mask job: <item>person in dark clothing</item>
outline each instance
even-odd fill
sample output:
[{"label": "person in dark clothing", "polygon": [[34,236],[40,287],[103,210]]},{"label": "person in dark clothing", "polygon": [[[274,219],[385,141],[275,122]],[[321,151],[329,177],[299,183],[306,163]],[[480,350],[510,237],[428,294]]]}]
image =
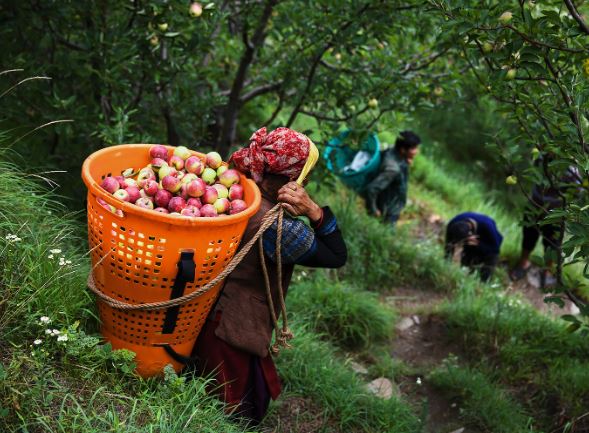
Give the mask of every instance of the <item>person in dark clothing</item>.
[{"label": "person in dark clothing", "polygon": [[[560,246],[560,226],[554,223],[544,224],[539,224],[550,210],[556,209],[562,206],[562,194],[575,185],[579,185],[581,181],[578,169],[573,166],[569,166],[560,178],[560,187],[556,186],[543,185],[539,183],[533,186],[530,205],[525,212],[522,228],[522,248],[520,258],[516,266],[509,273],[510,278],[515,281],[523,278],[531,267],[530,257],[541,235],[546,259],[546,268],[540,272],[540,287],[553,286],[556,282],[549,270]],[[539,156],[533,164],[537,167],[544,163],[544,158]]]},{"label": "person in dark clothing", "polygon": [[446,233],[445,248],[446,258],[459,259],[461,264],[470,268],[471,270],[478,269],[480,277],[482,281],[488,281],[492,275],[497,264],[503,237],[497,228],[495,221],[491,218],[485,215],[472,212],[465,212],[456,216],[448,223]]},{"label": "person in dark clothing", "polygon": [[411,131],[403,131],[397,139],[394,148],[388,149],[381,152],[381,162],[377,176],[368,184],[365,190],[365,197],[368,209],[371,214],[383,218],[394,226],[399,218],[401,211],[406,206],[409,175],[409,168],[418,152],[418,147],[421,142],[420,137]]},{"label": "person in dark clothing", "polygon": [[[274,322],[272,315],[280,316],[280,296],[277,289],[278,271],[272,264],[277,261],[276,242],[278,226],[276,221],[263,235],[263,258],[258,248],[252,248],[226,280],[218,301],[206,321],[195,345],[193,355],[198,359],[197,372],[202,375],[212,375],[215,379],[215,390],[226,403],[232,414],[252,425],[258,424],[265,415],[271,398],[276,400],[282,389],[272,357],[275,346],[271,345]],[[279,128],[269,133],[263,128],[252,135],[250,146],[234,152],[231,158],[237,169],[253,178],[262,192],[261,208],[249,221],[240,245],[246,244],[257,231],[266,212],[281,202],[286,212],[282,224],[281,259],[282,288],[286,295],[295,265],[335,268],[343,266],[347,258],[347,250],[335,217],[329,207],[319,207],[309,196],[303,186],[303,179],[313,166],[318,154],[315,145],[304,135],[286,128]],[[267,269],[271,288],[271,301],[275,311],[271,312],[261,261],[269,262]],[[307,216],[310,226],[299,220],[297,216]],[[275,329],[277,338],[281,330]]]}]

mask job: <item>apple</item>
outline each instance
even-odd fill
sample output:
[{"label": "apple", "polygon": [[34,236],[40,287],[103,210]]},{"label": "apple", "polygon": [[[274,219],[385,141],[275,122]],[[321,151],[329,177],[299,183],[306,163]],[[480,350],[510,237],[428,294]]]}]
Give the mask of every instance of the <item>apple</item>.
[{"label": "apple", "polygon": [[506,79],[511,80],[512,80],[516,77],[517,73],[517,69],[513,68],[512,68],[508,70],[506,74]]},{"label": "apple", "polygon": [[97,201],[100,205],[101,206],[110,212],[115,213],[116,209],[115,207],[109,204],[101,198],[97,198]]},{"label": "apple", "polygon": [[158,186],[158,182],[155,180],[147,180],[143,188],[143,189],[148,196],[155,196],[155,195],[159,189]]},{"label": "apple", "polygon": [[169,214],[169,213],[168,209],[167,209],[163,207],[158,207],[154,209],[154,211],[165,214]]},{"label": "apple", "polygon": [[218,215],[217,211],[213,205],[211,204],[204,204],[200,210],[200,215],[203,217],[217,217]]},{"label": "apple", "polygon": [[151,45],[156,46],[159,44],[159,38],[155,35],[151,37],[150,40]]},{"label": "apple", "polygon": [[119,188],[125,188],[125,177],[123,176],[114,176],[114,177],[117,181],[119,184]]},{"label": "apple", "polygon": [[228,166],[226,165],[221,165],[217,170],[216,172],[218,177],[226,171],[228,170]]},{"label": "apple", "polygon": [[499,20],[502,24],[506,24],[508,23],[512,20],[513,14],[509,11],[505,11],[507,12],[502,13],[500,17],[499,16]]},{"label": "apple", "polygon": [[486,42],[482,44],[482,49],[484,53],[490,53],[493,49],[493,45],[491,43],[487,42]]},{"label": "apple", "polygon": [[162,23],[158,24],[158,29],[163,32],[165,32],[168,28],[168,24],[166,23]]},{"label": "apple", "polygon": [[517,184],[518,180],[516,176],[514,175],[510,175],[505,179],[505,183],[508,185],[513,185]]},{"label": "apple", "polygon": [[201,175],[203,171],[205,168],[205,166],[203,162],[199,157],[195,156],[190,156],[185,162],[185,167],[187,172],[196,174],[197,175]]},{"label": "apple", "polygon": [[181,179],[181,181],[182,185],[186,185],[195,180],[199,178],[198,177],[196,174],[192,173],[186,173]]},{"label": "apple", "polygon": [[168,210],[171,212],[179,212],[186,207],[186,201],[181,197],[179,197],[175,196],[177,197],[172,197],[168,204]]},{"label": "apple", "polygon": [[187,173],[183,170],[177,172],[176,177],[179,179],[177,180],[182,180],[186,174]]},{"label": "apple", "polygon": [[129,187],[137,187],[137,182],[135,179],[131,178],[126,178],[124,183],[125,185],[125,189]]},{"label": "apple", "polygon": [[126,190],[129,196],[129,202],[134,203],[141,197],[140,191],[138,187],[136,186],[128,186],[128,187],[124,189]]},{"label": "apple", "polygon": [[120,186],[118,180],[113,177],[109,176],[102,181],[101,186],[104,189],[108,192],[112,194],[119,189]]},{"label": "apple", "polygon": [[538,158],[540,155],[540,150],[536,147],[532,149],[532,156],[534,160]]},{"label": "apple", "polygon": [[189,196],[194,197],[200,197],[204,194],[207,187],[205,182],[201,179],[199,178],[195,178],[197,179],[190,181],[187,185],[186,191]]},{"label": "apple", "polygon": [[218,152],[210,152],[206,154],[206,164],[211,168],[216,170],[217,168],[221,166],[222,162],[222,158]]},{"label": "apple", "polygon": [[216,189],[215,188],[211,186],[207,186],[204,193],[202,197],[202,202],[208,204],[213,204],[218,198],[218,194]]},{"label": "apple", "polygon": [[230,208],[230,203],[228,199],[226,198],[220,198],[215,201],[213,205],[218,213],[221,214],[228,212]]},{"label": "apple", "polygon": [[217,183],[212,186],[217,190],[218,196],[218,198],[227,198],[229,193],[229,192],[228,188],[221,184],[220,184]]},{"label": "apple", "polygon": [[181,184],[180,192],[179,190],[176,194],[186,200],[190,197],[189,196],[187,192],[187,185],[185,184]]},{"label": "apple", "polygon": [[202,180],[209,185],[211,185],[215,183],[216,177],[216,172],[213,168],[208,167],[206,168],[205,168],[201,176]]},{"label": "apple", "polygon": [[231,187],[231,185],[238,183],[240,179],[240,176],[238,171],[233,169],[229,169],[224,172],[223,172],[219,178],[219,182],[227,188]]},{"label": "apple", "polygon": [[140,188],[142,189],[139,189],[141,199],[142,198],[150,198],[150,196],[146,193],[144,189]]},{"label": "apple", "polygon": [[143,188],[145,184],[148,180],[156,180],[156,178],[155,174],[151,168],[145,168],[141,169],[137,177],[137,184],[139,188]]},{"label": "apple", "polygon": [[373,109],[377,108],[378,104],[378,100],[376,98],[372,98],[367,102],[368,107]]},{"label": "apple", "polygon": [[168,175],[169,176],[165,176],[162,180],[162,187],[172,193],[174,193],[178,192],[181,188],[181,182],[178,178],[174,176]]},{"label": "apple", "polygon": [[143,197],[138,199],[135,203],[137,206],[142,208],[154,210],[154,205],[152,200],[148,197]]},{"label": "apple", "polygon": [[172,193],[164,189],[159,189],[155,195],[154,199],[155,203],[158,207],[167,208],[170,201],[173,196]]},{"label": "apple", "polygon": [[181,157],[176,155],[172,155],[167,164],[173,167],[177,170],[182,170],[184,167],[184,161]]},{"label": "apple", "polygon": [[179,157],[184,161],[189,158],[192,154],[190,150],[187,147],[183,146],[178,146],[174,149],[173,154],[174,156],[178,156]]},{"label": "apple", "polygon": [[230,187],[229,192],[228,198],[231,200],[242,200],[244,195],[244,189],[242,185],[238,184],[235,184]]},{"label": "apple", "polygon": [[198,198],[190,197],[187,201],[187,206],[193,206],[199,209],[202,207],[202,203],[200,199]]},{"label": "apple", "polygon": [[243,211],[248,207],[245,201],[238,199],[237,199],[230,202],[230,208],[229,212],[231,215],[239,213]]},{"label": "apple", "polygon": [[159,169],[158,175],[160,180],[161,180],[165,177],[170,175],[173,176],[177,176],[178,172],[177,171],[174,167],[170,167],[170,166],[166,164]]},{"label": "apple", "polygon": [[129,200],[129,193],[124,189],[119,189],[112,195],[122,201],[128,202]]},{"label": "apple", "polygon": [[202,14],[202,9],[203,11],[201,4],[197,2],[193,2],[190,6],[189,11],[190,16],[195,17],[200,17]]},{"label": "apple", "polygon": [[151,167],[155,173],[158,173],[162,166],[167,165],[169,164],[164,159],[160,158],[153,158],[150,164],[152,166]]},{"label": "apple", "polygon": [[193,206],[186,206],[185,208],[181,210],[180,214],[184,216],[195,217],[200,217],[200,212],[198,208]]},{"label": "apple", "polygon": [[124,170],[123,170],[121,174],[123,177],[128,178],[129,178],[136,175],[137,174],[133,168],[128,168]]},{"label": "apple", "polygon": [[157,158],[165,160],[169,159],[168,158],[168,151],[166,147],[162,145],[155,145],[150,148],[149,153],[151,158],[153,159]]}]

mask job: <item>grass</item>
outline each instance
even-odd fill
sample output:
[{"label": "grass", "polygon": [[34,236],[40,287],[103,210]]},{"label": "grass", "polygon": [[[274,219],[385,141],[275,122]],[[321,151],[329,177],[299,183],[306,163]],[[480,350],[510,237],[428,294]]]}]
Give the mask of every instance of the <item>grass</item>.
[{"label": "grass", "polygon": [[460,411],[460,418],[469,425],[473,425],[494,433],[519,433],[536,431],[531,427],[533,420],[515,400],[504,390],[495,384],[482,372],[468,368],[463,368],[448,362],[445,366],[433,371],[428,377],[433,385],[442,389],[453,401],[457,401]]}]

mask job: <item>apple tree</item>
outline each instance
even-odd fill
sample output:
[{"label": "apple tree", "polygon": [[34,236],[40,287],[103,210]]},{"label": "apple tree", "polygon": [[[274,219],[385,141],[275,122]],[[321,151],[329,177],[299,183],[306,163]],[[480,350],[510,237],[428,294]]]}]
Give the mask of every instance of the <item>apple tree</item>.
[{"label": "apple tree", "polygon": [[[506,126],[515,124],[518,134],[506,134],[508,128],[498,129],[491,144],[506,166],[506,182],[527,197],[530,203],[528,212],[541,219],[541,224],[551,223],[559,225],[561,246],[557,248],[552,257],[544,257],[547,263],[553,262],[560,294],[546,299],[560,304],[564,295],[580,308],[584,321],[568,315],[564,318],[571,321],[571,330],[583,328],[583,332],[588,332],[589,307],[581,295],[586,281],[576,272],[564,272],[566,267],[581,267],[584,278],[589,278],[589,200],[587,196],[589,167],[589,31],[588,20],[589,4],[583,1],[561,0],[534,1],[526,0],[477,1],[471,0],[429,0],[430,6],[443,17],[446,34],[455,40],[456,48],[454,55],[457,63],[465,65],[479,83],[481,91],[491,96],[503,114]],[[535,184],[556,191],[560,199],[558,208],[549,209],[537,206],[532,199],[532,189]]]}]

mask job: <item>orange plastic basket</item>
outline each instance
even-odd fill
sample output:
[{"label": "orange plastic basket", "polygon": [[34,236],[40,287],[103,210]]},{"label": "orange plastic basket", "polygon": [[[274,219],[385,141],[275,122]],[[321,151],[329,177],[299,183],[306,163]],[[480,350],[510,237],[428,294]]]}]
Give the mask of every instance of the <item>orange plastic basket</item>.
[{"label": "orange plastic basket", "polygon": [[[247,209],[238,214],[213,218],[191,218],[162,214],[120,201],[99,186],[104,177],[120,175],[127,168],[141,168],[149,163],[149,144],[130,144],[105,148],[90,155],[82,166],[82,178],[88,189],[87,203],[89,244],[91,253],[93,278],[96,288],[113,299],[130,304],[142,304],[169,300],[178,270],[178,262],[183,251],[194,251],[195,280],[186,284],[184,294],[193,292],[217,276],[234,256],[249,219],[259,210],[261,199],[260,191],[252,180],[241,177]],[[159,374],[165,365],[171,364],[178,372],[184,365],[174,360],[162,346],[169,345],[179,355],[189,356],[202,326],[223,284],[219,283],[214,288],[179,307],[173,332],[163,333],[167,310],[130,311],[113,308],[98,299],[98,306],[101,323],[101,333],[114,349],[127,349],[136,353],[137,371],[143,378]],[[99,198],[116,207],[116,214],[96,202]],[[204,154],[192,153],[204,160]]]}]

